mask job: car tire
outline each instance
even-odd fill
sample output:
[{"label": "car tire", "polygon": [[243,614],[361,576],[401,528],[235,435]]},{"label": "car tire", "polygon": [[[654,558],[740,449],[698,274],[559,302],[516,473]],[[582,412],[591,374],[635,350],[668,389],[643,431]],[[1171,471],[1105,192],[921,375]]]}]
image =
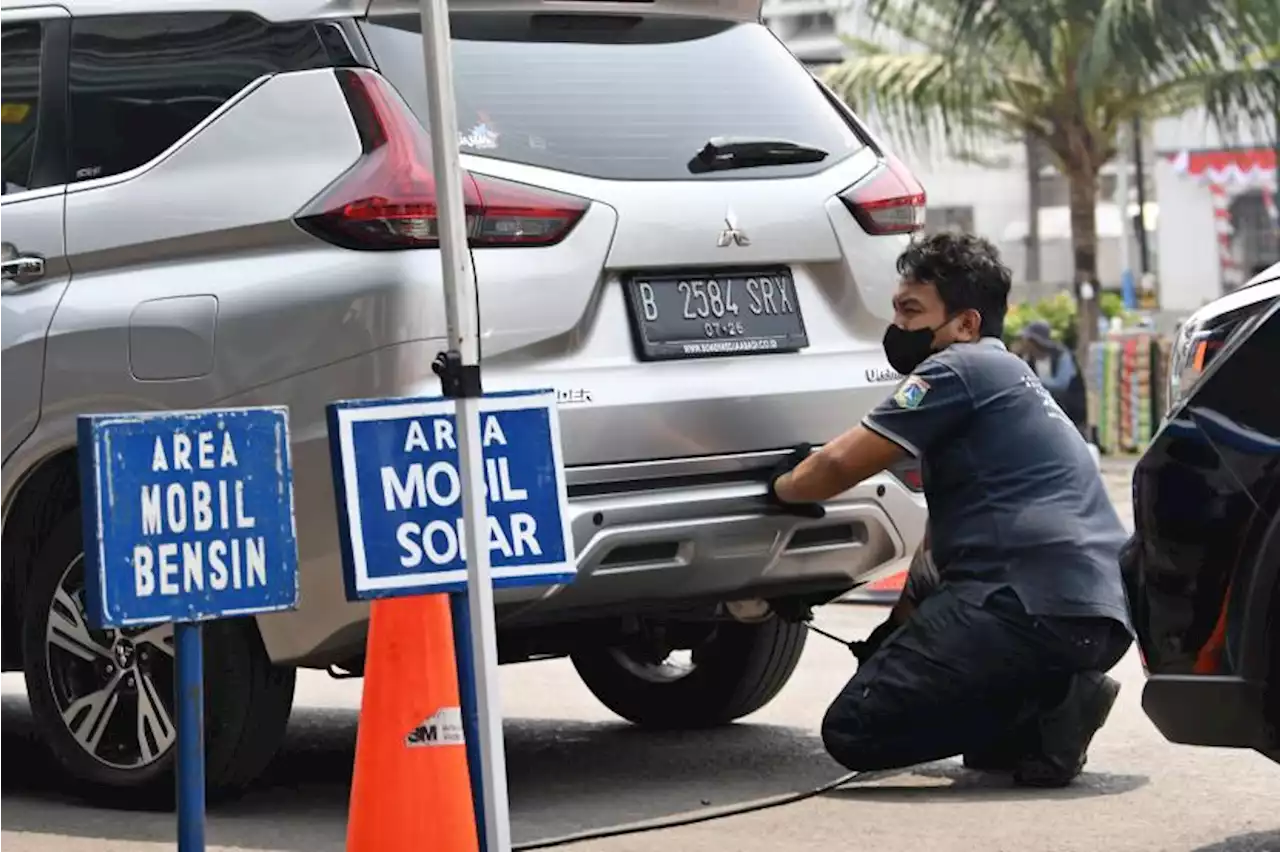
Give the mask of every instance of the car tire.
[{"label": "car tire", "polygon": [[636,662],[634,651],[617,646],[583,649],[571,655],[572,662],[589,690],[610,710],[625,719],[642,726],[672,729],[704,728],[726,724],[754,712],[768,704],[789,681],[802,655],[807,635],[806,626],[773,617],[763,622],[750,624],[731,622],[719,624],[709,639],[693,651],[693,666],[683,674],[663,673],[661,664]]},{"label": "car tire", "polygon": [[[22,627],[24,673],[34,724],[61,774],[76,793],[98,805],[145,808],[174,807],[174,679],[172,625],[114,630],[94,630],[85,619],[84,563],[80,512],[77,508],[58,521],[37,552],[25,595]],[[206,793],[214,801],[237,795],[262,774],[283,740],[293,700],[295,670],[271,664],[252,618],[211,621],[203,625],[204,656]]]}]

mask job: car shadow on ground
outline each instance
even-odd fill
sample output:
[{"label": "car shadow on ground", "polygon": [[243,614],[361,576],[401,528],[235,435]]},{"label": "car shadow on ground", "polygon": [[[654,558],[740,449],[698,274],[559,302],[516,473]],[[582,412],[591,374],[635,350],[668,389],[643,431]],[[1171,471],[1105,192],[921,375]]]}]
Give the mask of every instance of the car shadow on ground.
[{"label": "car shadow on ground", "polygon": [[[513,838],[518,843],[747,802],[817,787],[843,775],[812,731],[771,725],[743,723],[711,731],[647,732],[622,723],[513,719],[505,725]],[[357,717],[355,710],[297,708],[285,744],[265,776],[243,798],[209,807],[208,844],[241,848],[324,852],[343,849]],[[0,817],[6,830],[121,841],[174,842],[175,824],[172,813],[89,808],[63,792],[33,729],[25,698],[5,695],[0,719],[2,766]],[[1010,790],[1008,782],[965,772],[958,764],[934,764],[863,787],[832,792],[832,796],[908,797],[923,804],[931,798],[1111,795],[1131,790],[1146,779],[1090,774],[1077,789],[1047,792]]]},{"label": "car shadow on ground", "polygon": [[1197,848],[1192,852],[1280,852],[1280,829],[1256,832],[1232,836],[1221,841]]},{"label": "car shadow on ground", "polygon": [[[770,725],[742,724],[707,732],[645,732],[627,724],[514,718],[505,725],[513,837],[521,842],[749,800],[819,785],[840,774],[811,732]],[[264,777],[241,799],[209,806],[207,843],[241,848],[319,851],[342,850],[357,726],[355,710],[297,708],[285,744]],[[175,825],[173,813],[140,810],[124,811],[88,807],[64,792],[36,736],[25,698],[4,695],[0,719],[0,792],[0,820],[7,832],[30,832],[119,841],[174,842]]]},{"label": "car shadow on ground", "polygon": [[1074,799],[1125,794],[1145,786],[1150,780],[1148,776],[1085,771],[1068,787],[1059,789],[1042,789],[1022,787],[1015,784],[1008,773],[982,773],[965,769],[958,760],[946,760],[914,767],[910,771],[861,784],[856,781],[824,794],[828,798],[842,799],[910,802],[925,805],[931,802],[950,803],[969,801],[1009,801],[1053,799]]}]

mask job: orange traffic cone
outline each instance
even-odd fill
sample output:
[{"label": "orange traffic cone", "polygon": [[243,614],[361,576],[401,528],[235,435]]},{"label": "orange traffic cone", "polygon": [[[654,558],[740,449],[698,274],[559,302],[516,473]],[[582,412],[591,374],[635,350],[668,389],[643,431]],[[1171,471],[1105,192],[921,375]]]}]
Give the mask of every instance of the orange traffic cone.
[{"label": "orange traffic cone", "polygon": [[347,852],[478,852],[478,836],[463,732],[449,601],[446,594],[376,600],[372,602],[347,832]]}]

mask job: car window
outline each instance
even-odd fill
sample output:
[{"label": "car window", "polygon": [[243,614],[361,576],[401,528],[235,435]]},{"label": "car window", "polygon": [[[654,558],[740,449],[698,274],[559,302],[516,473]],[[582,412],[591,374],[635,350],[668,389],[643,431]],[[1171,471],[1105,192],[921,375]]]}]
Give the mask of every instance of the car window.
[{"label": "car window", "polygon": [[33,188],[30,180],[37,133],[42,25],[37,20],[3,25],[0,31],[0,75],[3,79],[3,90],[0,96],[0,143],[2,147],[2,174],[4,195]]},{"label": "car window", "polygon": [[[451,15],[460,142],[465,153],[611,179],[737,179],[805,175],[825,170],[865,145],[826,98],[807,70],[760,24],[636,17],[497,13]],[[385,17],[363,27],[376,63],[426,125],[427,111],[421,40],[417,17]],[[688,161],[713,137],[747,137],[789,141],[826,150],[830,155],[821,162],[691,174]]]},{"label": "car window", "polygon": [[308,23],[270,24],[252,15],[229,13],[178,13],[172,14],[107,16],[79,19],[73,23],[69,75],[71,174],[76,181],[110,176],[133,169],[154,159],[243,89],[266,74],[327,65],[326,52],[314,27]]}]

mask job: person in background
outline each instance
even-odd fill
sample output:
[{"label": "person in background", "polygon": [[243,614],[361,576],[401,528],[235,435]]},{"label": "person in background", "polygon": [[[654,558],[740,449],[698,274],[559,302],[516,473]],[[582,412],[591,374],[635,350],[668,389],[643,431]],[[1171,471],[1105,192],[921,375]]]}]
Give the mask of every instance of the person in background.
[{"label": "person in background", "polygon": [[1074,353],[1067,347],[1053,339],[1050,325],[1041,319],[1030,323],[1024,328],[1019,337],[1019,353],[1030,366],[1046,389],[1084,436],[1088,437],[1088,414],[1085,382]]}]

